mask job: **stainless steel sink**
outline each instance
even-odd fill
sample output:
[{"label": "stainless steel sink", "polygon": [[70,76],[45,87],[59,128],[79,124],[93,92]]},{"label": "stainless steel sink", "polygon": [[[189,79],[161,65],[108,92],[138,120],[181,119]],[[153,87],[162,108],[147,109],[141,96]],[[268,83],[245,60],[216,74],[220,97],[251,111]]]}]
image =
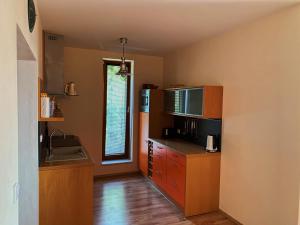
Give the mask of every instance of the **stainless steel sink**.
[{"label": "stainless steel sink", "polygon": [[82,160],[87,159],[87,155],[86,155],[85,151],[82,146],[70,146],[68,147],[56,147],[52,149],[52,154],[46,158],[46,162],[69,161],[74,160]]}]

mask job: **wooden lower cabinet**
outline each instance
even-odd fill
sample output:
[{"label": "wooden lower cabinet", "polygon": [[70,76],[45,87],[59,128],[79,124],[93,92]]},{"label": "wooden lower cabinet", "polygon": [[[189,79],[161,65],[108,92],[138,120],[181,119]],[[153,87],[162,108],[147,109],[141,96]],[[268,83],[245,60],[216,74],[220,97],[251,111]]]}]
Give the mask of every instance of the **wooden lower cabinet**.
[{"label": "wooden lower cabinet", "polygon": [[166,188],[166,149],[158,148],[157,144],[156,146],[155,144],[153,147],[153,169],[152,178],[155,183],[163,189],[165,190]]},{"label": "wooden lower cabinet", "polygon": [[139,168],[142,173],[146,176],[148,175],[148,146],[149,126],[149,113],[140,112],[140,116],[139,135],[140,135],[139,140]]},{"label": "wooden lower cabinet", "polygon": [[53,169],[44,169],[39,171],[39,225],[93,225],[93,166],[78,166],[76,167]]},{"label": "wooden lower cabinet", "polygon": [[180,165],[179,163],[173,160],[168,158],[167,162],[166,173],[166,185],[167,189],[166,189],[170,196],[183,208],[184,208],[185,198],[185,179],[186,175],[185,166]]},{"label": "wooden lower cabinet", "polygon": [[165,146],[153,143],[153,174],[152,179],[154,183],[176,203],[179,207],[183,209],[185,216],[191,216],[219,210],[219,197],[220,175],[220,153],[208,153],[185,155],[172,150]]},{"label": "wooden lower cabinet", "polygon": [[221,153],[208,153],[201,155],[192,155],[187,157],[186,164],[186,181],[185,204],[184,211],[186,216],[190,216],[200,214],[211,212],[219,210],[219,200],[220,178],[220,161]]}]

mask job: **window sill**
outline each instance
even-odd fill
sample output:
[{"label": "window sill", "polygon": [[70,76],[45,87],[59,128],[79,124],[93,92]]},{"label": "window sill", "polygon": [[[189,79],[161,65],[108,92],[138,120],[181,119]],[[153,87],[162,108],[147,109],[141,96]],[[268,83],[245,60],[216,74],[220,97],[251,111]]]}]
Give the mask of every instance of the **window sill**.
[{"label": "window sill", "polygon": [[126,164],[134,162],[130,159],[119,159],[117,160],[111,160],[103,161],[102,160],[101,165],[109,165],[122,164]]}]

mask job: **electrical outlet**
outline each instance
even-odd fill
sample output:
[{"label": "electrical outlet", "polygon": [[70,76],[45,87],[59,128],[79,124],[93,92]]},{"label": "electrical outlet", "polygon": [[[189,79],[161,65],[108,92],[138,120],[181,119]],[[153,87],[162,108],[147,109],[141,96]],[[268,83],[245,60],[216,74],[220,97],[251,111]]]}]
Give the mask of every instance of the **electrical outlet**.
[{"label": "electrical outlet", "polygon": [[18,182],[15,182],[13,186],[13,202],[14,204],[18,203],[20,191],[20,186]]}]

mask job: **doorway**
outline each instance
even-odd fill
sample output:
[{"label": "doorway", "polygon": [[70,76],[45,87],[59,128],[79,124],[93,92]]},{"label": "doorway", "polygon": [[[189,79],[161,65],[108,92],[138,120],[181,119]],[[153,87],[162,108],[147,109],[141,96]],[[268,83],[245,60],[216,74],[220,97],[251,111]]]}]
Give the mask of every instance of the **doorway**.
[{"label": "doorway", "polygon": [[38,225],[38,196],[39,192],[38,185],[38,123],[37,105],[38,103],[37,62],[28,44],[19,27],[17,27],[17,85],[18,107],[18,182],[15,186],[15,195],[18,196],[19,215],[18,219],[19,221],[18,225]]}]

